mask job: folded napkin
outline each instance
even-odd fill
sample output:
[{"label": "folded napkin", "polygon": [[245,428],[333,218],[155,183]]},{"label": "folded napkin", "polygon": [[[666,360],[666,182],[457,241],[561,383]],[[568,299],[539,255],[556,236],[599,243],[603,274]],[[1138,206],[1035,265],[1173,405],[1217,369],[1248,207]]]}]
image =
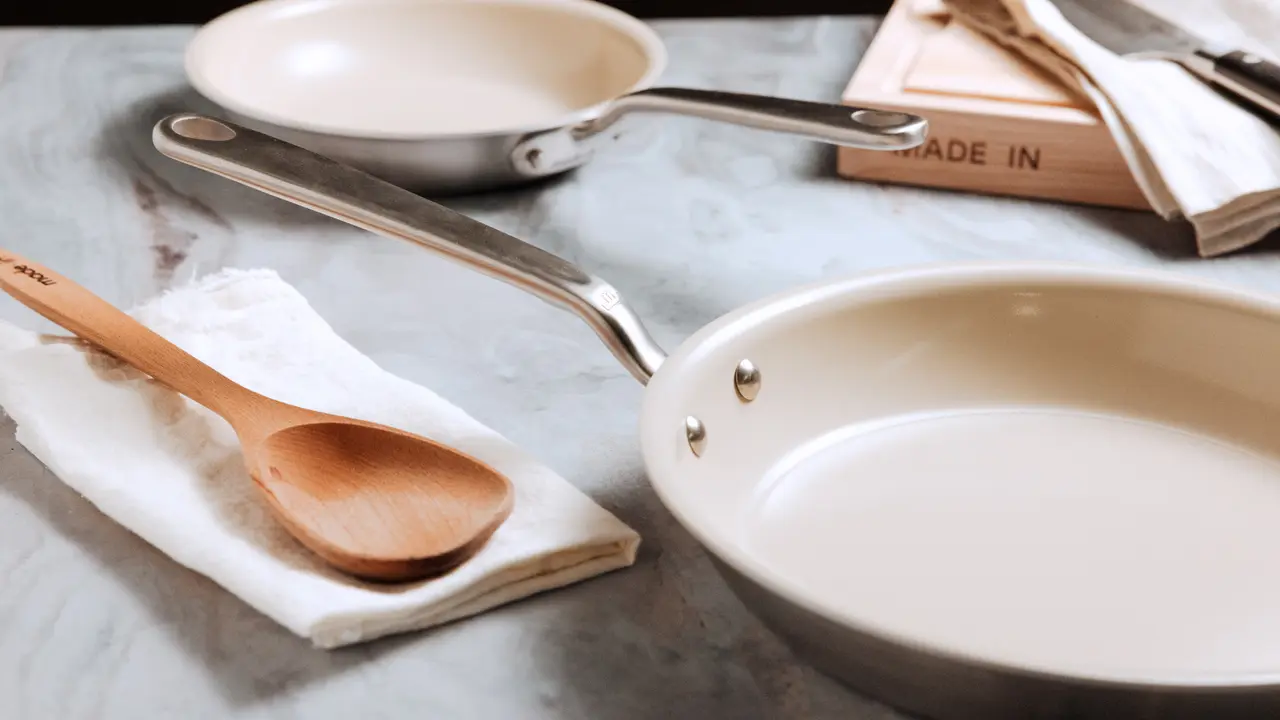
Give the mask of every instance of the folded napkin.
[{"label": "folded napkin", "polygon": [[227,270],[155,298],[132,312],[136,319],[239,383],[285,402],[391,425],[435,439],[481,459],[508,476],[516,489],[513,514],[478,554],[449,575],[427,581],[392,585],[367,584],[327,568],[275,523],[245,470],[236,437],[224,420],[117,361],[74,340],[45,337],[0,322],[0,405],[17,423],[17,439],[59,477],[107,515],[183,565],[205,575],[296,634],[326,649],[443,623],[634,563],[639,535],[535,459],[431,391],[386,372],[336,335],[300,294],[272,272]]},{"label": "folded napkin", "polygon": [[[1050,73],[1094,103],[1149,202],[1165,219],[1186,218],[1194,226],[1201,256],[1214,256],[1247,246],[1280,225],[1280,131],[1223,97],[1178,65],[1168,60],[1121,58],[1098,45],[1066,21],[1051,0],[943,0],[953,17],[1014,51]],[[1223,20],[1220,9],[1203,0],[1158,3],[1148,0],[1136,3],[1198,34],[1273,58],[1261,36],[1249,37],[1243,30],[1259,33],[1280,28],[1280,4],[1272,0],[1236,0],[1236,17],[1251,18],[1247,29]]]}]

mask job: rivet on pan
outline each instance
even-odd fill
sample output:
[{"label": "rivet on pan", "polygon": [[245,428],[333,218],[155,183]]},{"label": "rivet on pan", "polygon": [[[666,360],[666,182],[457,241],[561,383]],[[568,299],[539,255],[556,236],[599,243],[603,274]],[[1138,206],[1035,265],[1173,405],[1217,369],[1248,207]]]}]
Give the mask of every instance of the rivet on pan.
[{"label": "rivet on pan", "polygon": [[761,374],[758,368],[748,359],[743,359],[737,366],[734,373],[734,386],[739,397],[745,402],[750,402],[756,398],[759,392],[761,383]]},{"label": "rivet on pan", "polygon": [[706,444],[706,431],[704,426],[700,420],[693,416],[687,416],[685,420],[685,425],[686,437],[691,450],[695,456],[700,456],[705,448]]}]

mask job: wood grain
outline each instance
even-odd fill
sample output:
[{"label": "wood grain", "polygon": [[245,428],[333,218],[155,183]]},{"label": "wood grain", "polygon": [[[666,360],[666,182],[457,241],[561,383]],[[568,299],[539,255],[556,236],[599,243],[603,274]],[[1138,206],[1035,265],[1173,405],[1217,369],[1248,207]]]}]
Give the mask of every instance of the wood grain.
[{"label": "wood grain", "polygon": [[921,114],[931,121],[930,139],[921,148],[887,154],[841,147],[837,171],[845,177],[925,186],[997,195],[1015,196],[1136,209],[1150,208],[1108,131],[1087,102],[999,45],[931,10],[924,16],[910,0],[900,0],[891,10],[842,96],[846,105],[887,107]]},{"label": "wood grain", "polygon": [[946,22],[942,29],[925,37],[912,66],[904,79],[902,91],[906,94],[931,93],[943,98],[968,97],[1024,104],[1045,105],[1083,109],[1081,99],[1044,72],[1032,65],[1015,61],[1007,51],[961,23]]},{"label": "wood grain", "polygon": [[514,506],[511,481],[481,461],[422,437],[401,430],[288,405],[242,387],[72,281],[47,267],[0,248],[0,289],[47,318],[177,392],[183,394],[229,421],[239,438],[247,468],[281,523],[302,543],[333,566],[358,578],[381,581],[416,581],[450,571],[473,556],[509,516]]}]

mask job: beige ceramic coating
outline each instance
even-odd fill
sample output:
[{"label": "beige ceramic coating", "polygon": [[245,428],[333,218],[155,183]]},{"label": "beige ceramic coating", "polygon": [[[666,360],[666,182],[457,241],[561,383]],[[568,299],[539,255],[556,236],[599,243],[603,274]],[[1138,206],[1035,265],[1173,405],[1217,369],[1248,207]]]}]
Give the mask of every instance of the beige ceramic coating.
[{"label": "beige ceramic coating", "polygon": [[[808,288],[732,314],[704,329],[669,359],[648,387],[642,421],[646,465],[663,500],[708,548],[753,580],[797,604],[870,632],[980,661],[1077,677],[1159,684],[1227,685],[1280,677],[1280,382],[1280,306],[1273,300],[1244,298],[1170,278],[1096,270],[1010,266],[923,269]],[[733,367],[749,357],[763,375],[758,397],[744,404],[732,387]],[[701,457],[690,453],[681,421],[692,413],[707,429]]]},{"label": "beige ceramic coating", "polygon": [[574,116],[652,82],[665,66],[666,52],[655,34],[640,21],[607,6],[576,0],[359,0],[281,0],[248,4],[210,22],[187,49],[186,73],[199,91],[228,109],[284,126],[365,138],[414,138],[543,129],[573,122]]}]

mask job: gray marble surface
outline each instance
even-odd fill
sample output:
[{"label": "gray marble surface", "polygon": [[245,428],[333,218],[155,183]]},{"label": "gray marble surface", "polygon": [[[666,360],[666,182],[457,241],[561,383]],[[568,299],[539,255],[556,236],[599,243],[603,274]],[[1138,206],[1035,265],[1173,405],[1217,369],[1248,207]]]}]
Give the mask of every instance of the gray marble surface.
[{"label": "gray marble surface", "polygon": [[[333,652],[315,651],[207,580],[178,566],[103,516],[56,480],[13,441],[11,424],[0,431],[0,718],[685,718],[889,718],[898,716],[803,666],[743,609],[647,486],[635,436],[640,389],[578,320],[520,292],[400,243],[380,239],[159,157],[149,143],[150,124],[167,111],[207,108],[185,85],[179,58],[190,28],[0,31],[0,244],[39,259],[121,306],[138,302],[171,284],[227,266],[273,268],[302,291],[343,336],[391,371],[433,388],[541,458],[644,535],[636,566],[439,629]],[[1159,265],[1241,286],[1280,290],[1280,242],[1212,261],[1196,258],[1188,228],[1143,214],[853,183],[834,178],[831,148],[697,120],[645,118],[645,129],[573,176],[537,188],[447,201],[450,205],[582,264],[624,290],[660,341],[672,347],[697,327],[738,305],[795,284],[863,269],[934,261],[991,258],[1071,259],[1114,265]],[[665,82],[820,99],[836,98],[878,23],[872,18],[656,22],[672,53]],[[34,328],[52,328],[5,296],[0,317]]]}]

